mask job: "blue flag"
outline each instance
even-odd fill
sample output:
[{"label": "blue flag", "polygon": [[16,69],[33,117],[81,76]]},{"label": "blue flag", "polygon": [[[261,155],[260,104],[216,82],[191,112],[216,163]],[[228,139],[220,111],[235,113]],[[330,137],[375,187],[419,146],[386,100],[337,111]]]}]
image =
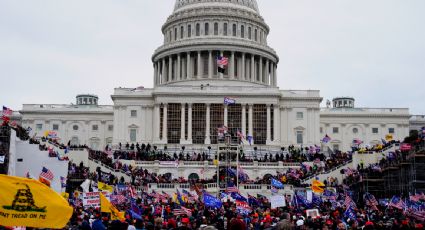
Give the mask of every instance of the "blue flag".
[{"label": "blue flag", "polygon": [[220,200],[215,197],[209,194],[205,193],[204,192],[203,199],[205,206],[213,208],[221,208],[222,206],[222,204]]},{"label": "blue flag", "polygon": [[251,206],[259,206],[259,201],[254,197],[250,195],[248,195],[248,204]]},{"label": "blue flag", "polygon": [[344,217],[348,219],[355,220],[356,220],[356,214],[351,206],[350,205],[344,213]]},{"label": "blue flag", "polygon": [[247,202],[247,199],[241,195],[237,193],[233,193],[235,192],[231,193],[231,197],[236,200],[241,201]]},{"label": "blue flag", "polygon": [[276,188],[283,189],[284,187],[283,183],[273,178],[271,180],[271,186]]}]

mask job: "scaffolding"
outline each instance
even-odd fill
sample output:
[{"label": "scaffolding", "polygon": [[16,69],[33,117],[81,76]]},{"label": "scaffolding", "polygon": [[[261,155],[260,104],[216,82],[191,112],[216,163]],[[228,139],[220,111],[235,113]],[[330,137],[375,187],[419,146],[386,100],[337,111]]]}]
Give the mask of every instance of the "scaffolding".
[{"label": "scaffolding", "polygon": [[362,173],[362,178],[357,187],[359,192],[368,192],[374,195],[378,198],[389,198],[393,196],[399,196],[408,197],[409,195],[421,192],[425,192],[425,154],[424,141],[420,145],[416,145],[414,150],[407,152],[400,152],[401,156],[395,161],[385,163],[382,167],[382,172],[374,172],[370,171]]},{"label": "scaffolding", "polygon": [[[239,177],[238,179],[239,171],[239,160],[241,147],[240,144],[240,139],[229,134],[227,134],[224,139],[218,142],[217,153],[217,158],[219,163],[217,165],[217,182],[220,192],[227,190],[230,184],[234,184],[235,187],[239,188]],[[236,173],[236,179],[232,172],[234,169]],[[221,177],[225,180],[220,180]]]},{"label": "scaffolding", "polygon": [[9,151],[10,143],[11,129],[10,127],[6,125],[7,126],[0,126],[0,159],[1,157],[0,164],[0,174],[8,174],[9,158]]}]

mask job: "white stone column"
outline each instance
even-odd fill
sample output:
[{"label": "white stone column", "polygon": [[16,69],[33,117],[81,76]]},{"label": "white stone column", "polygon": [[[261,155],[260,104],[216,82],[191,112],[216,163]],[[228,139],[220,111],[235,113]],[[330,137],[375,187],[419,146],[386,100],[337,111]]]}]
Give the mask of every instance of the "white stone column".
[{"label": "white stone column", "polygon": [[230,79],[234,79],[235,78],[234,73],[235,67],[234,62],[235,64],[234,57],[235,59],[234,55],[234,51],[231,51],[230,65],[229,70],[229,77]]},{"label": "white stone column", "polygon": [[242,80],[246,80],[245,71],[246,70],[245,63],[246,62],[245,59],[245,53],[242,53],[242,61],[241,65],[242,63],[240,74],[240,79]]},{"label": "white stone column", "polygon": [[202,78],[202,72],[203,74],[202,67],[202,63],[201,59],[202,59],[201,55],[201,51],[198,51],[197,60],[197,68],[198,72],[197,74],[197,78],[200,79]]},{"label": "white stone column", "polygon": [[242,104],[242,124],[241,129],[243,130],[241,130],[243,135],[246,137],[246,104]]},{"label": "white stone column", "polygon": [[270,71],[269,64],[270,66],[269,59],[266,59],[266,63],[265,78],[265,84],[269,85],[270,83],[270,75],[269,73]]},{"label": "white stone column", "polygon": [[253,104],[249,104],[248,111],[248,135],[246,136],[253,136]]},{"label": "white stone column", "polygon": [[274,129],[273,130],[274,132],[273,137],[273,141],[276,142],[280,142],[280,117],[281,119],[280,112],[280,105],[278,104],[274,106],[274,111],[273,115],[274,115],[273,125]]},{"label": "white stone column", "polygon": [[169,57],[169,61],[168,66],[169,66],[168,73],[168,80],[169,82],[173,80],[172,78],[173,66],[172,67],[173,61],[171,54]]},{"label": "white stone column", "polygon": [[191,79],[191,75],[192,77],[191,73],[193,73],[193,70],[191,68],[191,59],[190,52],[187,53],[187,58],[186,62],[187,66],[186,69],[186,79]]},{"label": "white stone column", "polygon": [[177,70],[176,76],[176,80],[181,80],[181,55],[180,52],[177,56],[177,65],[176,72]]},{"label": "white stone column", "polygon": [[208,78],[211,79],[213,75],[213,67],[214,63],[213,65],[212,51],[210,49],[209,53],[208,66]]},{"label": "white stone column", "polygon": [[158,83],[157,70],[157,64],[155,61],[153,65],[154,65],[154,87],[156,87]]},{"label": "white stone column", "polygon": [[271,105],[269,104],[266,105],[267,109],[267,113],[266,132],[267,130],[266,135],[266,143],[270,143],[271,141]]},{"label": "white stone column", "polygon": [[263,67],[262,56],[260,56],[259,61],[259,74],[258,79],[259,77],[259,82],[264,83],[263,76]]},{"label": "white stone column", "polygon": [[228,124],[228,105],[225,104],[224,107],[224,126],[226,126],[227,128]]},{"label": "white stone column", "polygon": [[160,63],[161,62],[157,61],[157,83],[158,85],[162,84],[161,77],[161,72]]},{"label": "white stone column", "polygon": [[[153,130],[154,136],[154,143],[158,143],[160,140],[160,108],[159,104],[155,104],[153,113],[154,112],[153,116],[154,124]],[[115,126],[113,127],[117,127],[119,126]]]},{"label": "white stone column", "polygon": [[[219,73],[219,78],[222,79],[223,79],[224,75],[223,73]],[[223,51],[220,51],[220,56],[223,57]],[[224,68],[225,68],[225,67],[224,66]]]},{"label": "white stone column", "polygon": [[255,82],[256,81],[255,70],[255,62],[254,55],[251,55],[251,74],[250,78],[251,82]]},{"label": "white stone column", "polygon": [[186,64],[187,66],[186,62],[187,64],[187,59],[183,59],[183,58],[182,56],[181,69],[182,69],[181,80],[183,80],[187,78],[187,68]]},{"label": "white stone column", "polygon": [[188,137],[187,139],[190,144],[192,143],[192,104],[188,104]]},{"label": "white stone column", "polygon": [[277,86],[277,66],[274,62],[273,67],[273,86]]},{"label": "white stone column", "polygon": [[167,78],[166,75],[167,77],[166,68],[165,58],[163,58],[162,61],[162,83],[166,83],[167,82]]},{"label": "white stone column", "polygon": [[206,127],[205,131],[206,129],[205,141],[204,143],[208,145],[211,144],[210,133],[210,103],[206,103]]},{"label": "white stone column", "polygon": [[164,143],[165,145],[168,141],[167,140],[167,129],[168,131],[167,124],[167,104],[165,104],[167,103],[163,104],[163,125],[162,129],[163,127],[162,136],[162,140]]},{"label": "white stone column", "polygon": [[182,103],[181,106],[181,133],[180,144],[184,144],[182,142],[186,141],[185,140],[185,103]]}]

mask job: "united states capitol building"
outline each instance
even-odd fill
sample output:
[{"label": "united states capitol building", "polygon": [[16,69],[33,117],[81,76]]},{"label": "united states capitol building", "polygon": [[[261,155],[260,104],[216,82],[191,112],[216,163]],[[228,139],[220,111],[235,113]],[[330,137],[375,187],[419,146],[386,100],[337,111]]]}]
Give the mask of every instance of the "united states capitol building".
[{"label": "united states capitol building", "polygon": [[[99,105],[97,96],[89,94],[78,95],[75,104],[24,104],[20,113],[23,127],[31,127],[33,135],[41,136],[47,131],[55,131],[62,143],[85,144],[94,149],[103,149],[107,144],[114,145],[129,143],[148,143],[159,147],[195,149],[205,149],[220,142],[217,131],[218,128],[227,127],[229,134],[234,135],[239,132],[245,137],[244,143],[245,149],[258,148],[268,150],[278,150],[289,145],[304,146],[321,145],[321,139],[327,134],[331,139],[325,146],[334,149],[349,150],[355,138],[369,145],[377,144],[388,134],[392,134],[395,139],[402,139],[409,134],[411,114],[407,108],[357,108],[353,97],[338,97],[321,109],[320,105],[323,100],[319,90],[283,90],[278,87],[278,82],[289,76],[278,76],[279,56],[267,42],[270,29],[261,15],[256,0],[176,0],[174,10],[161,28],[165,42],[153,52],[152,58],[153,66],[152,72],[154,88],[116,88],[112,97],[113,105]],[[216,56],[228,57],[228,63],[223,74],[218,72]],[[230,104],[223,103],[225,98],[233,100]],[[252,143],[247,142],[248,136]]]}]

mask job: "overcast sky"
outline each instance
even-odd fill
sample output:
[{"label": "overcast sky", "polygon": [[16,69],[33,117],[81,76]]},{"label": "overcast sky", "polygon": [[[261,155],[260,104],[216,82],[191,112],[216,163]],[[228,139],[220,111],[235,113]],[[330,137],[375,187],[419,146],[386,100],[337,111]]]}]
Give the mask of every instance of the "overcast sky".
[{"label": "overcast sky", "polygon": [[[61,104],[75,102],[75,95],[81,93],[91,93],[99,95],[101,104],[112,104],[110,97],[115,87],[153,87],[153,74],[151,55],[163,40],[160,28],[172,11],[175,0],[70,0],[66,1],[48,0],[0,0],[0,76],[2,84],[0,92],[0,103],[17,110],[24,104],[37,103],[56,103]],[[269,44],[280,56],[278,71],[278,84],[281,89],[319,89],[325,101],[337,96],[353,96],[358,107],[393,107],[410,108],[411,114],[425,114],[425,12],[425,0],[258,0],[261,13],[270,27]]]}]

